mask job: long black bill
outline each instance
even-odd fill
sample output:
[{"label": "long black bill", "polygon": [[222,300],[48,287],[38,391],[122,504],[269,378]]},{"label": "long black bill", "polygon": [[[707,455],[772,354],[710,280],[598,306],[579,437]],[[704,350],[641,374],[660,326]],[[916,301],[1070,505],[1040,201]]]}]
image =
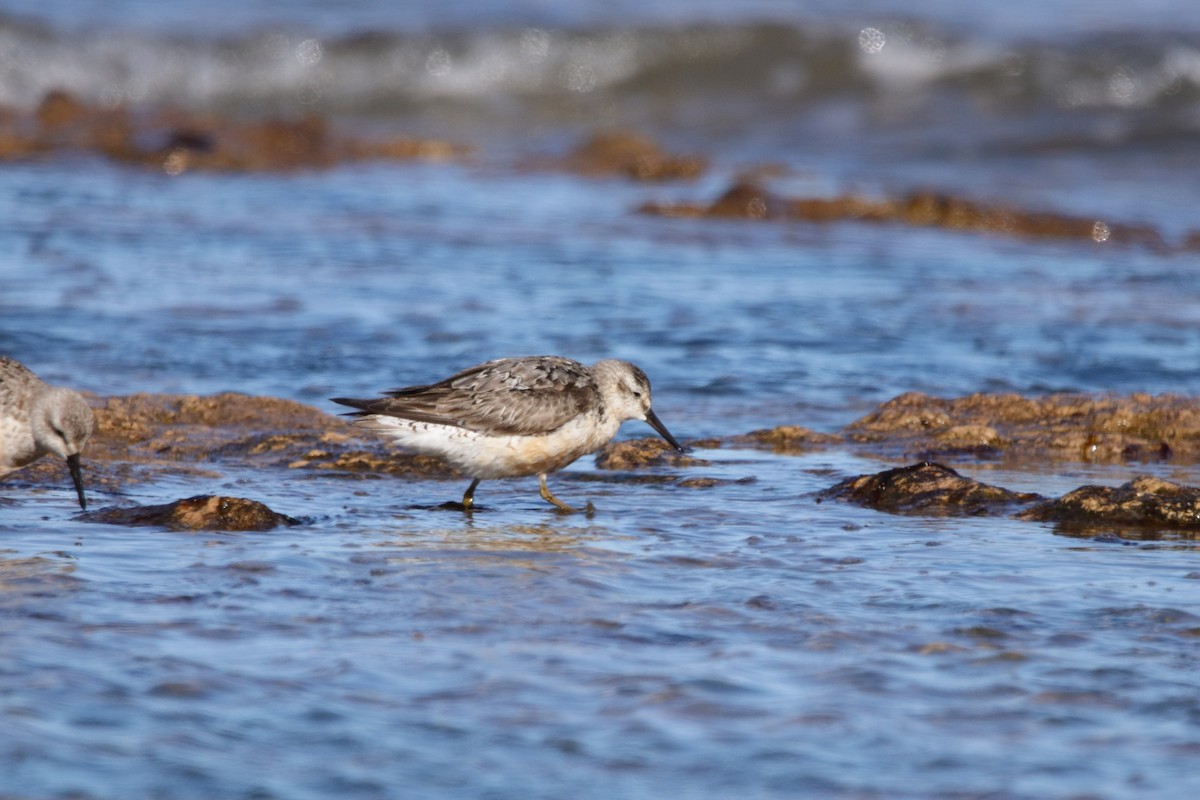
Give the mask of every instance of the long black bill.
[{"label": "long black bill", "polygon": [[84,492],[81,470],[80,455],[77,453],[67,456],[66,460],[72,480],[76,489],[81,509],[86,511],[86,500]]},{"label": "long black bill", "polygon": [[652,410],[647,410],[646,415],[646,421],[673,447],[680,453],[686,452],[685,448],[676,440]]}]

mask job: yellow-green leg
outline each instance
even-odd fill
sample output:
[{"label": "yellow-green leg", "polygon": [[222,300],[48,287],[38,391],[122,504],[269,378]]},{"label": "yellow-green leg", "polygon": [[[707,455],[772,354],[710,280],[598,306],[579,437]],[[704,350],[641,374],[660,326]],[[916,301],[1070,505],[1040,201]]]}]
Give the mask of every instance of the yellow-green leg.
[{"label": "yellow-green leg", "polygon": [[547,484],[547,475],[543,473],[538,475],[541,497],[555,506],[562,511],[575,514],[578,510],[557,499],[549,490]]},{"label": "yellow-green leg", "polygon": [[473,498],[474,492],[482,479],[474,479],[464,494],[462,501],[462,505],[465,511],[470,511],[473,507]]}]

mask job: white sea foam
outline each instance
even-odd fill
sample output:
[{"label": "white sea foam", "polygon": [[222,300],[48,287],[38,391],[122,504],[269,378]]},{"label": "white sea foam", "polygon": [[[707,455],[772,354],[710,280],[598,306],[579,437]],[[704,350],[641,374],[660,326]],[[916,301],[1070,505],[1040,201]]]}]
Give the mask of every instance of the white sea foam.
[{"label": "white sea foam", "polygon": [[831,96],[870,104],[879,95],[915,97],[957,94],[991,106],[1019,98],[1028,111],[1099,107],[1126,109],[1153,108],[1186,102],[1187,88],[1200,86],[1200,53],[1181,38],[1135,37],[1102,42],[1006,43],[957,35],[906,22],[850,27],[840,24],[706,24],[674,29],[654,26],[560,30],[535,27],[469,30],[437,34],[388,32],[323,38],[310,31],[272,29],[234,38],[214,39],[106,29],[73,33],[0,17],[0,104],[30,109],[49,91],[63,88],[89,101],[107,104],[167,104],[272,113],[309,109],[377,115],[422,104],[450,102],[486,112],[501,103],[559,104],[604,93],[613,103],[654,108],[696,108],[689,119],[712,118],[711,108],[734,108],[749,121],[800,113]]}]

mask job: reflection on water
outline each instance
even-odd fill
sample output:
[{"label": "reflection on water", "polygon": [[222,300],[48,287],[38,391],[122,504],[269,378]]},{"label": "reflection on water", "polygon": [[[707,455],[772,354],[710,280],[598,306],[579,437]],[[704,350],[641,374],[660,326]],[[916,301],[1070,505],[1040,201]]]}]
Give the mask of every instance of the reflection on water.
[{"label": "reflection on water", "polygon": [[3,557],[3,553],[14,553],[19,551],[0,551],[0,596],[12,597],[18,595],[52,593],[69,589],[74,583],[71,577],[75,570],[75,566],[72,560],[74,556],[64,552],[60,552],[13,558]]},{"label": "reflection on water", "polygon": [[406,539],[385,540],[374,544],[378,547],[399,547],[428,546],[431,541],[439,543],[439,549],[488,552],[492,551],[507,552],[560,553],[576,550],[590,543],[607,540],[615,534],[604,527],[569,528],[547,524],[480,525],[472,516],[464,514],[462,523],[455,527],[425,530]]}]

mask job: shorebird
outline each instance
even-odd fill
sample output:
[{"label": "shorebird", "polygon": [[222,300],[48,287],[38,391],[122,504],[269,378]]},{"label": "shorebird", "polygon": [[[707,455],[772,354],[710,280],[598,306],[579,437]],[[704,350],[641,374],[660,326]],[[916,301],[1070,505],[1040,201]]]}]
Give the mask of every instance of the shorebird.
[{"label": "shorebird", "polygon": [[374,399],[333,398],[333,402],[359,409],[348,413],[358,425],[389,436],[416,452],[439,456],[473,479],[462,499],[464,510],[472,510],[475,490],[482,480],[537,475],[541,497],[563,511],[577,511],[549,492],[547,475],[600,448],[614,437],[623,421],[633,419],[647,421],[676,451],[685,451],[651,409],[650,380],[638,366],[620,360],[602,360],[590,366],[557,355],[494,359],[462,371],[440,382],[391,390]]},{"label": "shorebird", "polygon": [[94,429],[93,413],[83,399],[76,391],[46,384],[19,361],[0,355],[0,478],[50,453],[65,459],[82,509],[87,510],[81,474],[80,453]]}]

